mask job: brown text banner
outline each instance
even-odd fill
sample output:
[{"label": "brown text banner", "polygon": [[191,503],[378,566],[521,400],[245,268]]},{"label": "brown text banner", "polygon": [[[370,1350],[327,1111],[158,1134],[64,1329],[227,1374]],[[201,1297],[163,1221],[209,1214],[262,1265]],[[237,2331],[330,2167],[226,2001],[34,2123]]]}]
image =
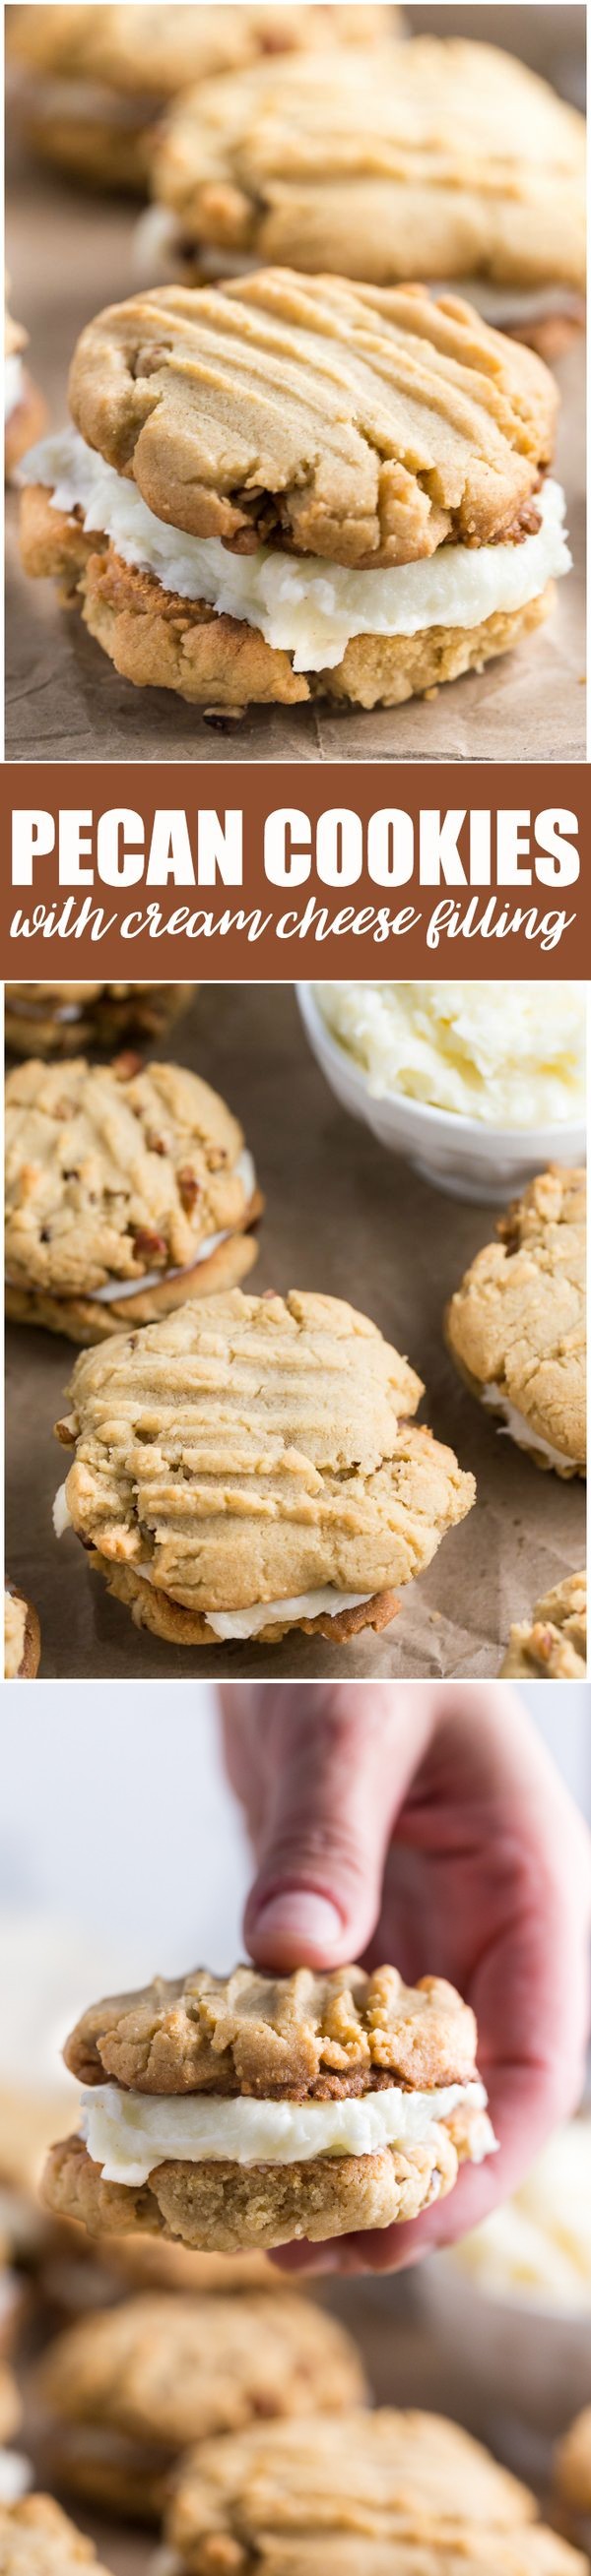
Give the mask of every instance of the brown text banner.
[{"label": "brown text banner", "polygon": [[569,767],[431,767],[370,765],[336,768],[223,764],[207,767],[22,765],[2,773],[4,859],[0,898],[0,966],[3,980],[94,978],[99,964],[110,977],[257,981],[387,974],[501,978],[591,974],[591,879],[587,851],[590,799],[589,772]]}]

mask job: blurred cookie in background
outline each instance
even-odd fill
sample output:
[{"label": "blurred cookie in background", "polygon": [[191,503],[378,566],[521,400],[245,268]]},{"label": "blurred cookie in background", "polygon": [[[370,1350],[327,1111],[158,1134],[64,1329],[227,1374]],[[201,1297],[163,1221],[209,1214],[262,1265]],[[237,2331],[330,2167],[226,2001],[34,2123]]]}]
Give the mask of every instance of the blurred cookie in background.
[{"label": "blurred cookie in background", "polygon": [[35,2374],[35,2451],[45,2476],[58,2487],[110,2511],[142,2521],[157,2520],[163,2510],[172,2468],[188,2444],[231,2432],[256,2419],[300,2414],[312,2406],[319,2415],[364,2401],[365,2383],[361,2361],[346,2331],[309,2301],[285,2293],[275,2301],[252,2293],[242,2298],[188,2299],[156,2294],[126,2301],[118,2308],[80,2320],[48,2347]]},{"label": "blurred cookie in background", "polygon": [[47,418],[47,405],[23,359],[28,339],[27,331],[11,316],[5,301],[4,346],[5,460],[5,481],[10,482],[21,459],[32,444],[43,434]]},{"label": "blurred cookie in background", "polygon": [[98,2562],[93,2544],[78,2531],[54,2500],[47,2495],[35,2494],[14,2502],[0,2503],[0,2565],[3,2576],[78,2576],[82,2565],[89,2570],[89,2576],[108,2576],[108,2571]]},{"label": "blurred cookie in background", "polygon": [[5,1583],[4,1606],[4,1679],[9,1680],[35,1678],[38,1671],[41,1648],[40,1626],[37,1612],[17,1587],[7,1578]]},{"label": "blurred cookie in background", "polygon": [[5,1038],[7,1050],[20,1056],[67,1057],[94,1048],[107,1052],[124,1040],[147,1041],[159,1038],[188,1008],[198,987],[184,984],[89,984],[46,982],[5,985]]},{"label": "blurred cookie in background", "polygon": [[528,338],[553,324],[584,324],[585,260],[585,127],[583,117],[513,54],[464,38],[423,35],[355,55],[344,47],[275,64],[259,60],[186,91],[154,135],[150,188],[162,220],[146,224],[138,244],[147,284],[159,276],[155,260],[169,260],[166,277],[232,273],[246,263],[341,275],[383,288],[415,278],[468,295],[490,322]]},{"label": "blurred cookie in background", "polygon": [[535,1605],[530,1618],[512,1625],[501,1671],[502,1676],[518,1680],[537,1679],[582,1680],[587,1672],[587,1594],[585,1571],[565,1577],[548,1591]]},{"label": "blurred cookie in background", "polygon": [[183,2462],[166,2525],[171,2550],[167,2576],[215,2576],[216,2570],[266,2566],[274,2576],[344,2576],[430,2576],[457,2576],[471,2568],[481,2576],[548,2576],[584,2576],[584,2559],[538,2523],[535,2497],[455,2423],[437,2415],[383,2407],[365,2416],[349,2412],[328,2423],[312,2420],[281,2426],[259,2426],[223,2442],[211,2442]]},{"label": "blurred cookie in background", "polygon": [[154,123],[165,104],[189,84],[257,60],[262,55],[316,46],[325,40],[328,24],[333,38],[345,45],[366,44],[400,17],[394,8],[366,6],[273,5],[201,5],[103,6],[98,4],[49,6],[12,6],[7,11],[7,54],[14,77],[14,101],[27,146],[70,179],[92,189],[145,193]]}]

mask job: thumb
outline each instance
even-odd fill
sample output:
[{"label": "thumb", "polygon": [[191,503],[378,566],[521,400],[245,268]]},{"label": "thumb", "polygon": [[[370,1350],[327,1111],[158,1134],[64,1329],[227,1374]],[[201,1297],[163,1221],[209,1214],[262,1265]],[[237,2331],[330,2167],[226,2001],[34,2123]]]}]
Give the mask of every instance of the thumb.
[{"label": "thumb", "polygon": [[321,1688],[284,1686],[270,1695],[266,1736],[266,1791],[258,1838],[260,1866],[245,1910],[244,1933],[249,1952],[258,1965],[284,1971],[300,1965],[330,1968],[360,1956],[371,1937],[380,1913],[384,1863],[393,1819],[421,1749],[420,1730],[400,1703],[395,1689],[352,1684]]}]

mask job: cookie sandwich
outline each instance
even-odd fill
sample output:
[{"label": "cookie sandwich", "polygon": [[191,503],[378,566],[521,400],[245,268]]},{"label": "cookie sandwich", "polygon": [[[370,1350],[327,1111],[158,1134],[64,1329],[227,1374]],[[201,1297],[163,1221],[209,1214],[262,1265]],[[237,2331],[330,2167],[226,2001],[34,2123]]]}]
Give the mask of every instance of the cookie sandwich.
[{"label": "cookie sandwich", "polygon": [[87,1048],[110,1052],[125,1039],[144,1040],[158,1039],[187,1009],[197,988],[191,985],[167,984],[7,984],[5,988],[5,1037],[7,1050],[20,1056],[61,1057],[79,1053]]},{"label": "cookie sandwich", "polygon": [[12,97],[27,144],[71,179],[93,188],[145,193],[156,124],[162,110],[178,91],[213,74],[232,71],[261,57],[325,42],[327,27],[341,43],[366,41],[388,24],[389,11],[371,6],[299,6],[267,0],[267,5],[189,5],[97,5],[46,5],[15,6],[8,9],[8,57],[13,75]]},{"label": "cookie sandwich", "polygon": [[108,2576],[108,2570],[99,2563],[93,2543],[77,2530],[53,2498],[44,2494],[34,2494],[14,2503],[0,2504],[0,2568],[3,2576],[80,2576],[80,2569],[88,2570],[88,2576]]},{"label": "cookie sandwich", "polygon": [[365,2401],[365,2380],[357,2349],[343,2327],[308,2300],[283,2293],[275,2299],[254,2295],[216,2300],[155,2295],[132,2299],[110,2311],[81,2319],[50,2344],[34,2376],[38,2419],[37,2444],[44,2476],[64,2492],[108,2511],[146,2522],[160,2519],[175,2466],[188,2445],[237,2431],[258,2420],[314,2412],[320,2415]]},{"label": "cookie sandwich", "polygon": [[430,1976],[409,1988],[389,1965],[371,1974],[354,1965],[322,1975],[305,1968],[279,1979],[244,1965],[225,1980],[202,1970],[97,2004],[84,2014],[64,2049],[66,2064],[82,2084],[82,2133],[55,2145],[45,2171],[44,2194],[53,2210],[81,2218],[92,2233],[148,2230],[219,2251],[276,2246],[295,2238],[322,2239],[411,2219],[453,2188],[461,2159],[479,2163],[496,2146],[477,2069],[475,2016],[446,1981]]},{"label": "cookie sandwich", "polygon": [[44,2309],[54,2326],[96,2313],[145,2290],[203,2297],[276,2292],[282,2289],[281,2275],[265,2253],[241,2252],[236,2256],[198,2251],[165,2237],[116,2235],[94,2240],[79,2222],[68,2219],[46,2221],[46,2241],[37,2279]]},{"label": "cookie sandwich", "polygon": [[430,34],[366,49],[358,58],[334,46],[319,60],[303,57],[239,67],[232,75],[204,82],[177,98],[155,137],[151,177],[157,219],[145,217],[142,253],[164,256],[176,281],[207,270],[227,277],[245,262],[336,274],[384,288],[416,278],[457,287],[495,324],[524,332],[571,327],[585,319],[585,119],[513,55],[490,45]]},{"label": "cookie sandwich", "polygon": [[169,288],[137,295],[103,313],[82,332],[68,385],[73,426],[33,448],[22,468],[22,559],[30,576],[53,577],[121,675],[136,685],[168,688],[207,714],[239,716],[250,702],[292,704],[320,696],[366,708],[394,705],[481,666],[542,624],[552,603],[554,579],[569,569],[561,490],[550,473],[558,399],[551,374],[533,352],[493,331],[457,296],[432,297],[421,285],[390,290],[277,268],[214,288]]},{"label": "cookie sandwich", "polygon": [[559,2513],[566,2517],[567,2527],[587,2551],[591,2551],[591,2404],[582,2410],[556,2447],[554,2458],[554,2491]]},{"label": "cookie sandwich", "polygon": [[339,1300],[310,1293],[243,1295],[239,1289],[178,1308],[165,1323],[123,1336],[77,1360],[70,1388],[71,1412],[56,1426],[58,1439],[76,1455],[54,1505],[57,1535],[71,1524],[112,1594],[130,1608],[136,1623],[170,1643],[203,1646],[253,1640],[272,1645],[292,1629],[346,1643],[358,1630],[387,1627],[399,1608],[394,1586],[408,1582],[430,1562],[445,1532],[463,1519],[474,1501],[474,1479],[459,1468],[454,1454],[412,1419],[422,1393],[421,1381],[369,1320]]},{"label": "cookie sandwich", "polygon": [[551,1589],[535,1606],[530,1619],[512,1625],[505,1656],[501,1669],[503,1676],[517,1679],[542,1678],[557,1680],[583,1680],[587,1669],[587,1594],[585,1571],[566,1577]]},{"label": "cookie sandwich", "polygon": [[256,1259],[255,1225],[263,1204],[241,1128],[223,1101],[196,1074],[174,1065],[144,1064],[128,1053],[101,1067],[76,1058],[62,1066],[31,1059],[11,1071],[6,1084],[6,1313],[14,1320],[43,1325],[80,1343],[95,1343],[118,1334],[124,1324],[139,1325],[243,1277]]},{"label": "cookie sandwich", "polygon": [[257,2427],[224,2441],[212,2441],[183,2461],[167,2520],[167,2576],[214,2576],[225,2567],[241,2576],[263,2567],[267,2576],[585,2576],[582,2557],[538,2522],[536,2499],[455,2422],[433,2415],[381,2407],[370,2413],[348,2412],[329,2422],[307,2421]]},{"label": "cookie sandwich", "polygon": [[41,1646],[39,1619],[36,1611],[16,1586],[7,1578],[5,1583],[4,1606],[4,1676],[6,1680],[29,1679],[36,1677],[39,1665]]},{"label": "cookie sandwich", "polygon": [[46,424],[47,410],[44,399],[24,361],[23,353],[27,345],[28,334],[11,316],[5,305],[4,346],[5,460],[5,479],[9,482],[21,460],[33,443],[41,437]]},{"label": "cookie sandwich", "polygon": [[444,1322],[448,1348],[465,1382],[498,1422],[500,1429],[540,1467],[567,1479],[586,1472],[586,1189],[584,1172],[553,1165],[536,1178],[498,1221],[497,1238],[478,1254],[448,1306]]}]

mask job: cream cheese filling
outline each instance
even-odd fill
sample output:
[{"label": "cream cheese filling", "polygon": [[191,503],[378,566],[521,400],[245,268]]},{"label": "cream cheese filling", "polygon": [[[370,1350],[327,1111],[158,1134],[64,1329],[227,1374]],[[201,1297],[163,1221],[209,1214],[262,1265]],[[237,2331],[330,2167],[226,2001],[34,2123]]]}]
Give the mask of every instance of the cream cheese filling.
[{"label": "cream cheese filling", "polygon": [[17,352],[4,356],[4,413],[5,421],[10,419],[23,398],[25,387],[25,372],[22,358]]},{"label": "cream cheese filling", "polygon": [[[395,2085],[359,2098],[299,2102],[207,2095],[147,2096],[111,2084],[83,2090],[81,2128],[91,2160],[102,2168],[103,2179],[133,2187],[142,2186],[158,2163],[171,2159],[193,2163],[226,2160],[242,2165],[262,2163],[288,2165],[324,2155],[355,2156],[375,2153],[388,2147],[429,2143],[434,2126],[461,2106],[485,2114],[487,2098],[482,2082],[478,2080],[422,2091],[406,2091]],[[486,2121],[486,2143],[479,2122],[477,2144],[483,2156],[497,2144],[490,2124]]]},{"label": "cream cheese filling", "polygon": [[311,992],[323,1020],[341,1050],[362,1070],[370,1096],[379,1100],[402,1096],[438,1110],[516,1131],[562,1124],[566,1119],[584,1123],[586,1090],[585,1067],[586,1017],[584,989],[571,982],[525,983],[436,982],[360,982],[312,984]]},{"label": "cream cheese filling", "polygon": [[[265,264],[261,254],[242,253],[222,241],[204,241],[196,230],[192,241],[188,219],[184,220],[182,213],[157,202],[149,205],[138,219],[131,244],[134,272],[140,282],[149,289],[160,283],[178,283],[183,270],[191,265],[200,278],[214,281],[254,273]],[[582,315],[583,294],[562,281],[534,287],[477,276],[429,280],[433,296],[453,295],[471,303],[490,326],[498,328],[532,324],[557,316],[578,320]]]},{"label": "cream cheese filling", "polygon": [[509,1435],[517,1445],[525,1449],[534,1451],[544,1456],[550,1466],[560,1468],[573,1463],[567,1451],[560,1451],[532,1427],[526,1418],[497,1385],[491,1383],[482,1387],[482,1400],[485,1405],[502,1416],[501,1436]]},{"label": "cream cheese filling", "polygon": [[31,450],[18,471],[21,480],[50,488],[52,506],[68,515],[80,510],[85,531],[108,536],[125,563],[150,574],[167,590],[185,598],[207,601],[218,615],[227,614],[254,627],[271,647],[289,652],[296,672],[336,667],[354,636],[410,637],[433,626],[473,628],[493,614],[518,611],[543,592],[549,580],[567,572],[572,561],[564,531],[565,498],[558,483],[548,478],[536,500],[541,520],[540,529],[517,544],[503,543],[476,548],[443,544],[432,557],[392,568],[364,571],[263,546],[245,557],[232,552],[217,539],[199,539],[169,526],[148,509],[133,481],[118,474],[71,429],[45,439]]},{"label": "cream cheese filling", "polygon": [[208,1610],[202,1614],[217,1638],[223,1641],[244,1640],[254,1637],[268,1624],[288,1620],[296,1624],[304,1619],[313,1619],[324,1614],[334,1618],[345,1610],[357,1607],[371,1599],[372,1595],[343,1592],[333,1585],[328,1585],[299,1596],[252,1604],[244,1608],[225,1612]]}]

